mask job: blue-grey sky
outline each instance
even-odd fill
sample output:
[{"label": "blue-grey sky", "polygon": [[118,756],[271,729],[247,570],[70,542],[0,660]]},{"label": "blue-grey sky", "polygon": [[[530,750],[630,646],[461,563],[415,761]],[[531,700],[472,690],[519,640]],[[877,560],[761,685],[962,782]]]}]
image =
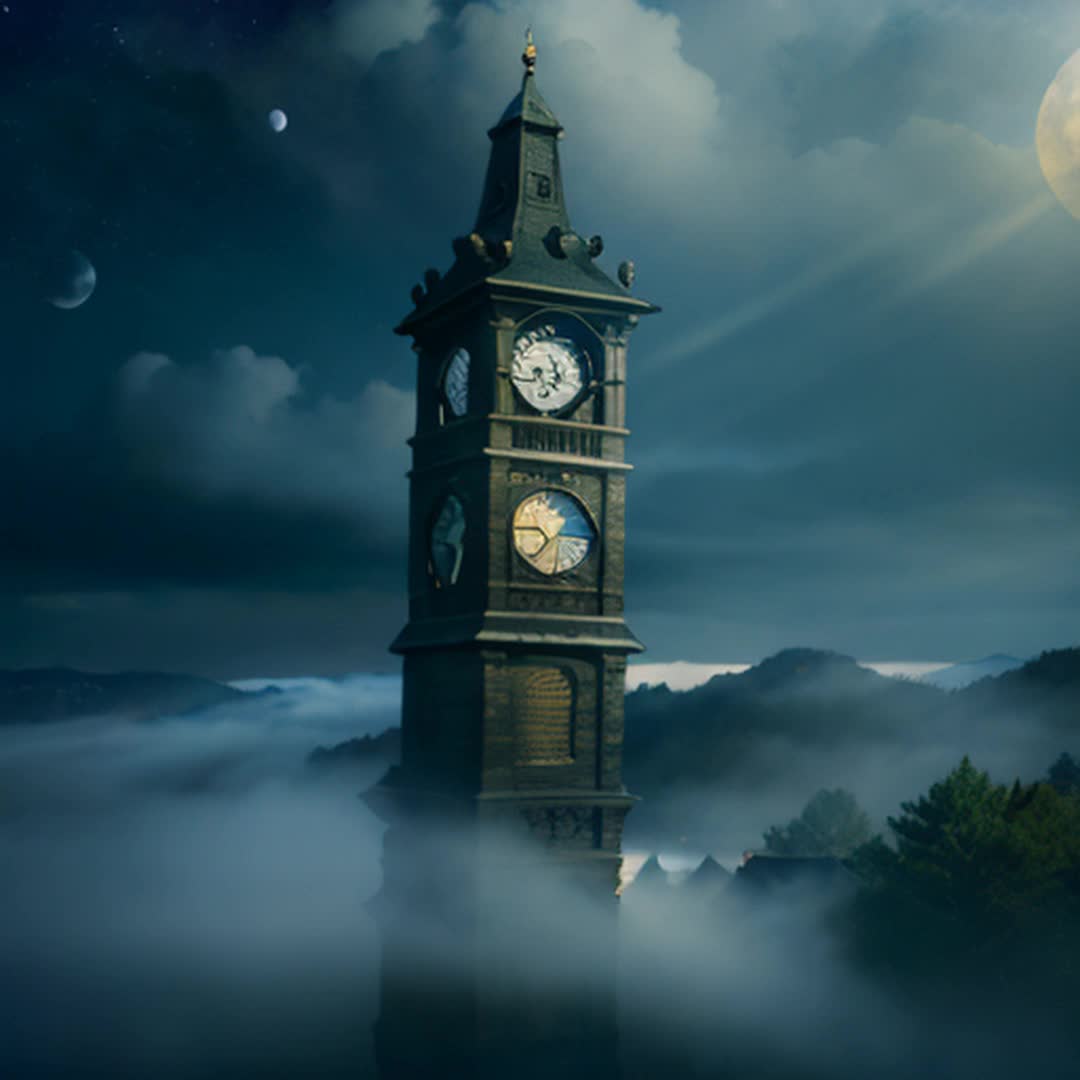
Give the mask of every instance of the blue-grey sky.
[{"label": "blue-grey sky", "polygon": [[[561,149],[570,218],[580,233],[604,235],[608,269],[627,256],[638,263],[637,292],[665,309],[638,329],[631,350],[627,617],[656,660],[751,661],[790,644],[822,646],[873,659],[950,659],[1001,651],[1022,655],[1076,642],[1080,623],[1080,226],[1049,193],[1034,150],[1035,116],[1056,71],[1080,46],[1080,8],[1058,0],[588,0],[442,4],[420,0],[72,2],[8,0],[0,14],[0,133],[10,194],[0,208],[0,356],[6,391],[1,397],[0,666],[172,667],[226,677],[391,668],[385,646],[403,623],[406,472],[414,355],[392,332],[424,267],[450,265],[450,239],[470,229],[478,205],[491,125],[518,88],[523,27],[532,24],[540,52],[537,81],[568,132]],[[98,272],[94,295],[70,311],[45,303],[45,274],[70,247],[86,253]],[[266,121],[274,107],[289,115],[281,134]]]}]

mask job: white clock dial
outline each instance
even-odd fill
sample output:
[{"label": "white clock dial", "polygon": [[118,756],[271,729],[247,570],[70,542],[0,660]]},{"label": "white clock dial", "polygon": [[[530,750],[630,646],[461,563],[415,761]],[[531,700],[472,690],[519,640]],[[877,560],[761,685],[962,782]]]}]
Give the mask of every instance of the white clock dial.
[{"label": "white clock dial", "polygon": [[582,350],[569,338],[553,336],[552,328],[547,327],[542,330],[525,335],[518,340],[515,346],[510,377],[515,388],[525,402],[542,413],[551,413],[566,407],[581,394],[588,376],[588,361]]},{"label": "white clock dial", "polygon": [[468,410],[468,392],[470,361],[469,353],[463,348],[457,348],[447,362],[443,377],[443,393],[451,413],[456,417],[464,416]]}]

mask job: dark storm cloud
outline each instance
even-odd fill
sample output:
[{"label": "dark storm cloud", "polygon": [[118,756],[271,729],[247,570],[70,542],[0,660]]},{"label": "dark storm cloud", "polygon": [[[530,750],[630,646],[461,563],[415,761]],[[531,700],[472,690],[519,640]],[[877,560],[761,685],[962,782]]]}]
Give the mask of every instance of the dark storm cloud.
[{"label": "dark storm cloud", "polygon": [[95,668],[190,665],[219,677],[248,672],[291,671],[329,672],[385,665],[386,634],[370,630],[399,622],[403,573],[405,438],[411,429],[412,395],[376,380],[351,400],[306,395],[300,374],[278,357],[265,357],[242,346],[219,352],[203,364],[181,365],[160,354],[138,353],[119,370],[105,399],[65,433],[41,437],[28,451],[9,450],[3,458],[9,513],[0,536],[5,594],[4,636],[10,665],[63,662]]},{"label": "dark storm cloud", "polygon": [[[378,610],[396,610],[401,576],[343,568],[355,534],[334,519],[360,520],[370,536],[401,542],[403,483],[398,466],[348,495],[349,439],[320,440],[320,401],[361,402],[374,385],[409,386],[411,355],[390,331],[424,265],[447,267],[450,237],[470,228],[486,159],[485,131],[515,89],[523,25],[536,28],[544,93],[568,129],[562,151],[572,218],[581,232],[603,232],[612,259],[636,258],[640,292],[666,309],[639,329],[631,356],[632,459],[628,607],[645,642],[666,642],[661,658],[750,659],[798,640],[881,656],[1037,651],[1066,635],[1077,589],[1077,431],[1068,405],[1077,391],[1073,345],[1080,331],[1071,285],[1080,273],[1080,230],[1047,195],[1030,143],[1036,107],[1056,68],[1080,41],[1080,17],[1068,4],[1046,4],[1037,19],[1006,4],[831,0],[827,4],[677,3],[661,9],[626,0],[464,6],[341,0],[331,5],[281,5],[251,34],[210,10],[133,9],[92,50],[8,84],[5,122],[17,137],[15,252],[63,242],[87,251],[99,269],[99,291],[78,313],[58,313],[29,302],[18,256],[6,260],[12,288],[25,300],[6,330],[6,437],[28,477],[42,476],[32,507],[53,527],[42,493],[52,486],[86,508],[80,555],[18,523],[23,545],[43,553],[34,572],[84,596],[118,575],[215,588],[224,607],[232,580],[373,588]],[[307,397],[286,409],[297,418],[223,463],[214,400],[204,400],[207,423],[135,424],[121,408],[77,437],[65,429],[137,353],[167,355],[172,374],[196,371],[239,341],[301,373]],[[139,484],[120,483],[129,510],[175,523],[213,508],[224,529],[195,524],[185,571],[165,541],[119,557],[92,512],[116,502],[110,469],[86,470],[87,444],[126,445],[141,431]],[[382,539],[361,544],[358,566],[390,567]],[[274,136],[264,118],[272,106],[289,112],[288,131]],[[397,626],[371,622],[368,646],[390,639]],[[322,454],[328,466],[306,499],[302,490]],[[326,594],[329,622],[353,606]],[[290,630],[282,624],[274,656],[288,656]],[[36,442],[43,428],[61,429],[60,441]],[[83,476],[75,495],[57,478]],[[117,628],[116,664],[129,643]]]},{"label": "dark storm cloud", "polygon": [[243,346],[218,353],[204,366],[181,367],[160,354],[139,353],[124,364],[105,408],[91,413],[65,435],[42,439],[29,453],[9,458],[5,472],[15,482],[8,494],[12,513],[2,539],[8,583],[34,581],[40,589],[123,588],[136,583],[356,587],[398,570],[402,545],[404,445],[413,409],[411,395],[377,381],[351,402],[327,398],[304,403],[298,373],[278,357],[262,357]]},{"label": "dark storm cloud", "polygon": [[107,591],[97,588],[66,592],[33,592],[5,603],[0,610],[0,640],[5,641],[7,662],[13,667],[68,665],[94,670],[138,669],[193,670],[221,679],[257,672],[336,674],[349,671],[386,671],[394,662],[386,650],[393,629],[406,621],[403,591],[393,587],[398,576],[390,574],[381,582],[368,588],[257,587],[161,585]]}]

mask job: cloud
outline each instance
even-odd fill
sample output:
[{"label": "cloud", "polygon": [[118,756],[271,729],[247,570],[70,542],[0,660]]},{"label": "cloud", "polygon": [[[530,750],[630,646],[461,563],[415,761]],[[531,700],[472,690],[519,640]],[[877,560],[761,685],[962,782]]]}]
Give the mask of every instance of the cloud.
[{"label": "cloud", "polygon": [[[1080,34],[1076,6],[1048,0],[1037,19],[1009,4],[966,0],[825,0],[820,4],[614,0],[505,3],[336,4],[325,17],[295,9],[250,45],[210,57],[200,34],[151,34],[108,88],[91,70],[73,74],[61,93],[102,102],[71,128],[31,120],[62,113],[38,82],[10,103],[25,114],[14,172],[28,244],[39,222],[70,221],[90,233],[103,281],[78,341],[71,324],[37,324],[20,305],[8,351],[49,361],[19,366],[24,390],[4,432],[16,492],[33,473],[38,491],[21,496],[13,535],[38,568],[26,584],[36,597],[181,580],[190,599],[261,577],[268,590],[333,586],[382,593],[372,612],[399,612],[403,532],[411,354],[390,332],[424,266],[449,264],[451,239],[472,226],[489,145],[484,135],[520,83],[522,28],[532,22],[540,52],[537,82],[568,130],[560,150],[571,217],[579,231],[603,233],[611,262],[635,257],[640,293],[665,308],[640,326],[631,345],[627,609],[637,633],[672,650],[662,659],[749,659],[801,641],[884,656],[1034,652],[1060,642],[1070,616],[1048,597],[1074,593],[1071,461],[1078,455],[1073,350],[1080,323],[1070,286],[1080,272],[1076,227],[1048,199],[1031,143],[1037,102]],[[149,347],[106,414],[87,406],[122,358]],[[1063,530],[1050,534],[1028,513],[1007,517],[1025,488],[1041,506],[1061,505]],[[263,119],[272,104],[289,107],[289,138],[270,139]],[[250,355],[230,349],[207,359],[207,342],[251,342]],[[1039,601],[1022,601],[1000,581],[1026,581]],[[68,530],[84,550],[69,554],[48,536]],[[372,626],[371,641],[391,638],[397,625]],[[325,600],[328,627],[348,605]],[[139,153],[141,192],[125,163]],[[160,136],[143,148],[134,134],[149,127]]]},{"label": "cloud", "polygon": [[626,685],[628,692],[643,686],[652,686],[666,684],[670,689],[684,691],[702,685],[716,675],[735,674],[745,671],[750,665],[738,663],[734,664],[724,663],[692,663],[684,661],[676,661],[668,663],[630,663],[627,670]]},{"label": "cloud", "polygon": [[689,59],[713,77],[722,88],[735,87],[756,107],[747,112],[752,122],[761,118],[770,129],[781,134],[796,153],[849,136],[884,142],[908,116],[917,115],[958,123],[1018,145],[1029,141],[1033,110],[1069,42],[1080,40],[1080,25],[1075,8],[1065,0],[1052,0],[1040,6],[1038,19],[1011,3],[980,0],[827,0],[811,5],[736,0],[720,5],[691,1],[672,4],[684,23],[684,49]]},{"label": "cloud", "polygon": [[[665,663],[632,662],[628,665],[626,684],[628,692],[643,686],[656,686],[665,683],[671,690],[686,691],[704,684],[716,675],[738,674],[752,666],[748,663],[697,663],[685,661],[676,661]],[[870,661],[859,661],[861,666],[890,677],[919,679],[923,675],[950,666],[948,661],[893,661],[880,662]]]},{"label": "cloud", "polygon": [[354,399],[343,401],[327,395],[313,402],[305,401],[299,372],[279,357],[259,355],[245,345],[216,352],[206,366],[181,366],[159,354],[139,352],[121,369],[118,414],[120,436],[140,471],[214,498],[241,497],[268,503],[308,504],[344,515],[357,513],[366,520],[380,522],[404,506],[402,476],[406,458],[404,443],[413,426],[414,396],[379,379],[367,384]]},{"label": "cloud", "polygon": [[[384,666],[385,647],[401,615],[404,569],[407,436],[412,427],[413,395],[378,379],[364,384],[352,398],[307,393],[302,372],[282,360],[242,346],[217,352],[205,364],[181,364],[159,353],[139,352],[121,367],[107,395],[67,430],[44,435],[31,450],[0,449],[14,514],[0,536],[6,588],[25,599],[3,609],[8,664],[60,661],[97,667],[201,668],[221,677],[306,670],[328,672]],[[224,639],[233,658],[221,663]]]},{"label": "cloud", "polygon": [[[193,670],[218,679],[293,675],[302,671],[331,675],[353,671],[394,672],[400,662],[388,653],[389,643],[406,620],[404,567],[395,552],[388,555],[348,531],[331,540],[307,535],[311,515],[305,515],[299,535],[284,538],[281,519],[244,515],[221,523],[221,534],[187,534],[185,551],[164,547],[169,539],[143,531],[117,552],[109,548],[81,553],[91,567],[64,565],[64,577],[98,581],[96,587],[64,592],[57,579],[60,555],[53,555],[52,575],[19,601],[0,605],[0,637],[5,643],[5,664],[15,668],[65,664],[88,670]],[[325,530],[341,533],[340,522],[325,521]],[[263,536],[262,548],[252,548],[252,536]],[[24,571],[19,584],[26,589],[29,572]]]},{"label": "cloud", "polygon": [[234,681],[232,685],[245,691],[256,692],[272,689],[278,692],[243,704],[242,708],[229,710],[228,715],[246,722],[302,725],[312,738],[320,727],[326,730],[317,737],[329,740],[355,737],[366,734],[375,735],[399,723],[402,685],[400,677],[388,674],[362,674],[333,679],[312,677],[254,678]]},{"label": "cloud", "polygon": [[362,64],[369,64],[380,55],[406,44],[420,41],[439,16],[437,6],[432,0],[337,0],[332,9],[335,39],[340,48]]}]

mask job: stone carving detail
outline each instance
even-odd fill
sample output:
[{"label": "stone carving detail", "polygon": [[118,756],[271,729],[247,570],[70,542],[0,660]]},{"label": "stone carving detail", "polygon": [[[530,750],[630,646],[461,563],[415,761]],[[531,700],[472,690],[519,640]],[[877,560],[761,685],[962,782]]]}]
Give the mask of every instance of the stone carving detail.
[{"label": "stone carving detail", "polygon": [[614,808],[605,811],[603,822],[603,831],[602,846],[618,850],[620,844],[625,820],[628,810],[620,808]]},{"label": "stone carving detail", "polygon": [[548,473],[515,471],[510,472],[510,483],[517,484],[550,483],[553,478]]},{"label": "stone carving detail", "polygon": [[537,590],[512,589],[507,596],[507,605],[511,610],[527,612],[551,612],[587,615],[597,614],[597,599],[592,589],[582,589],[571,591],[549,589]]},{"label": "stone carving detail", "polygon": [[588,848],[593,846],[593,809],[584,807],[559,806],[555,807],[524,807],[521,812],[528,826],[530,834],[536,839],[551,846]]},{"label": "stone carving detail", "polygon": [[513,448],[596,458],[602,457],[602,437],[599,432],[574,429],[515,426],[512,433]]}]

